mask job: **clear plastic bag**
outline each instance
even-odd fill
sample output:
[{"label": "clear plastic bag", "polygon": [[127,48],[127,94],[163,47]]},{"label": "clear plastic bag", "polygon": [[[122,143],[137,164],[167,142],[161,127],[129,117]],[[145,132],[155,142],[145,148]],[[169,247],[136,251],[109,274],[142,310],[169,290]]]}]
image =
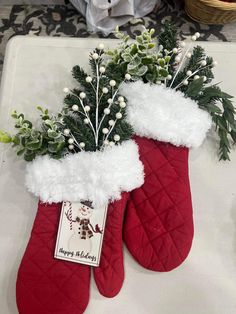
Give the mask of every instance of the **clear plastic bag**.
[{"label": "clear plastic bag", "polygon": [[156,5],[160,4],[161,0],[70,0],[71,2],[80,13],[86,17],[87,26],[89,31],[94,32],[100,31],[105,35],[107,35],[113,31],[117,25],[121,26],[129,21],[130,19],[142,17],[146,15],[152,11]]}]

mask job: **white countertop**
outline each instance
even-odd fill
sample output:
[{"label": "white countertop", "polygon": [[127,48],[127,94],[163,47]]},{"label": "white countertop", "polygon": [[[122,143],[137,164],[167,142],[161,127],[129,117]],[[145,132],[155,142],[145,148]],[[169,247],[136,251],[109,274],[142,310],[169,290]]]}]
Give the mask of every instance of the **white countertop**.
[{"label": "white countertop", "polygon": [[[201,314],[236,314],[236,150],[231,155],[231,162],[218,162],[217,151],[217,144],[210,135],[202,147],[190,152],[190,176],[194,209],[195,225],[195,236],[191,252],[185,263],[175,270],[169,273],[157,273],[148,271],[140,267],[125,249],[125,266],[126,276],[123,288],[118,296],[113,299],[106,299],[99,294],[92,279],[90,302],[85,314]],[[62,91],[65,86],[72,87],[75,83],[71,75],[71,69],[76,63],[88,68],[88,53],[102,40],[96,39],[85,39],[41,37],[20,37],[15,37],[9,42],[6,53],[0,96],[0,129],[13,130],[13,124],[9,116],[13,109],[24,112],[33,119],[36,113],[35,106],[40,105],[55,110],[62,105],[64,96]],[[25,163],[16,157],[10,148],[2,145],[0,150],[0,301],[2,314],[18,314],[15,303],[15,282],[18,267],[29,237],[37,206],[37,200],[27,192],[23,185]],[[219,63],[216,69],[216,81],[223,81],[222,85],[226,92],[236,95],[235,75],[236,71],[236,44],[230,43],[201,43],[206,49]],[[112,45],[114,40],[103,40],[106,45]]]}]

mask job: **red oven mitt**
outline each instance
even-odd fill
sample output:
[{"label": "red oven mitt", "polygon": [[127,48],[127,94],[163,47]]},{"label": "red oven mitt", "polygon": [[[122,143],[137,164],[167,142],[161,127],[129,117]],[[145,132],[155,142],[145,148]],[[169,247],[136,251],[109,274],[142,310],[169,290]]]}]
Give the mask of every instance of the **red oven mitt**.
[{"label": "red oven mitt", "polygon": [[198,107],[197,103],[184,96],[181,92],[158,85],[151,85],[138,81],[133,83],[125,84],[122,93],[128,100],[127,114],[129,123],[133,126],[135,133],[141,137],[134,138],[139,147],[140,158],[144,165],[145,183],[139,188],[131,192],[124,224],[124,240],[128,249],[135,259],[145,268],[156,271],[169,271],[177,267],[186,259],[191,247],[193,236],[193,223],[191,195],[188,172],[188,147],[198,147],[203,141],[207,132],[211,126],[211,118],[209,114]]},{"label": "red oven mitt", "polygon": [[123,193],[121,200],[111,203],[108,208],[106,227],[104,231],[104,235],[102,251],[101,256],[100,263],[99,267],[94,267],[94,278],[98,289],[100,293],[104,296],[108,297],[112,297],[116,296],[119,292],[123,284],[124,280],[124,272],[123,249],[123,242],[122,238],[123,224],[123,220],[128,197],[130,195],[127,193]]},{"label": "red oven mitt", "polygon": [[[124,142],[120,145],[113,146],[101,151],[80,153],[66,156],[62,159],[56,160],[46,156],[37,157],[34,161],[27,165],[26,174],[26,184],[29,190],[45,203],[40,203],[30,239],[20,266],[17,281],[17,303],[20,314],[50,314],[83,313],[89,300],[90,267],[70,262],[54,259],[54,253],[62,201],[80,202],[82,200],[89,200],[97,211],[101,207],[108,205],[107,231],[105,228],[105,247],[100,264],[104,266],[109,275],[102,280],[103,273],[95,275],[99,290],[106,294],[107,284],[106,279],[111,275],[113,279],[108,289],[113,295],[117,293],[121,287],[124,278],[122,251],[119,241],[121,237],[121,226],[128,193],[143,184],[143,166],[139,159],[138,147],[134,141],[130,140]],[[108,241],[113,253],[112,259],[106,264],[105,260],[108,246]],[[110,231],[113,235],[111,240]]]},{"label": "red oven mitt", "polygon": [[60,260],[54,258],[54,253],[59,222],[61,209],[60,203],[50,205],[39,202],[38,209],[32,230],[29,242],[20,265],[17,278],[16,289],[16,296],[18,309],[20,314],[38,314],[65,313],[78,314],[83,313],[86,308],[89,301],[90,271],[90,267],[83,265]]}]

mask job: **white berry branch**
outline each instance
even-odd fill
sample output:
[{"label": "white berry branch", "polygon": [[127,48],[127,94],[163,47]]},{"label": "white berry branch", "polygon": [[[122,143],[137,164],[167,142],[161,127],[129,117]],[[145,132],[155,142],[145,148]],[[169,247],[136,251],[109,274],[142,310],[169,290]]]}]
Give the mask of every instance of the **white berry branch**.
[{"label": "white berry branch", "polygon": [[72,92],[72,96],[73,94],[80,102],[82,109],[83,107],[84,113],[89,122],[89,124],[94,134],[94,135],[96,139],[96,133],[94,129],[93,125],[87,112],[85,109],[85,107],[81,98],[76,95],[76,94]]}]

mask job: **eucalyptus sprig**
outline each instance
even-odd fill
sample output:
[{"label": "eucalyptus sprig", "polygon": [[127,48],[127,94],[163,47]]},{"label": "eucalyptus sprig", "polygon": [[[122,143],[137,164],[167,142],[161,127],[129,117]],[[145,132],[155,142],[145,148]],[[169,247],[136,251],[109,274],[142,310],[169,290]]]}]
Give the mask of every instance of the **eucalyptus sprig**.
[{"label": "eucalyptus sprig", "polygon": [[[161,80],[165,80],[170,79],[169,72],[169,62],[171,58],[172,52],[167,49],[158,48],[156,38],[153,37],[155,30],[153,29],[143,31],[141,34],[136,36],[135,41],[129,41],[130,37],[120,32],[117,27],[115,34],[117,38],[121,40],[120,45],[114,49],[110,49],[105,52],[110,59],[108,67],[114,71],[122,74],[129,73],[134,81],[142,78],[145,82],[161,82]],[[115,71],[117,67],[120,71]]]},{"label": "eucalyptus sprig", "polygon": [[23,156],[26,161],[31,161],[37,156],[43,155],[47,154],[54,158],[61,158],[67,151],[66,147],[65,138],[61,130],[60,114],[58,117],[50,116],[48,110],[45,110],[41,107],[37,107],[41,114],[42,123],[40,129],[37,129],[34,127],[32,122],[26,119],[23,113],[18,114],[17,111],[14,111],[11,116],[15,121],[15,128],[19,131],[15,134],[11,135],[4,131],[0,131],[0,142],[5,143],[12,143],[13,147],[16,148],[16,152],[18,156]]}]

